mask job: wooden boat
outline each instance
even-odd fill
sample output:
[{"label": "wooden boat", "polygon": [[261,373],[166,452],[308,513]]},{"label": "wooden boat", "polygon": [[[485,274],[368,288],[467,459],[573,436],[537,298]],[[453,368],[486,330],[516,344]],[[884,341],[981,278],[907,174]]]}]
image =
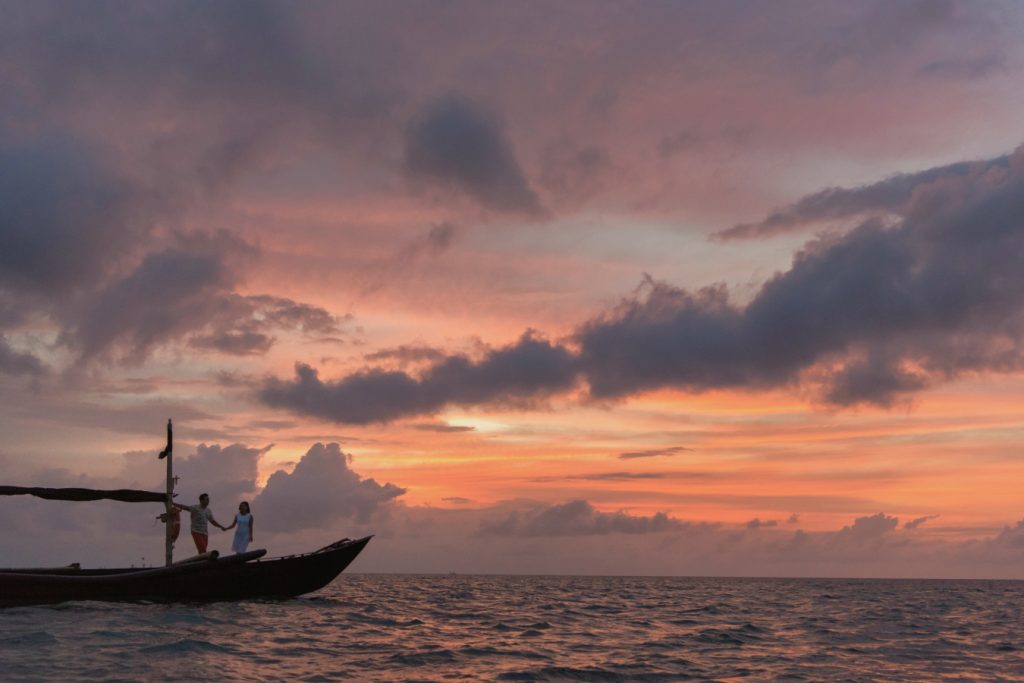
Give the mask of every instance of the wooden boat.
[{"label": "wooden boat", "polygon": [[156,502],[165,504],[166,540],[166,566],[153,568],[83,569],[77,564],[54,568],[0,569],[0,602],[1,606],[52,603],[76,600],[173,602],[178,601],[224,601],[257,598],[288,598],[318,590],[334,580],[361,552],[373,536],[353,540],[343,539],[310,553],[265,559],[266,549],[221,557],[215,552],[174,563],[171,505],[174,481],[171,470],[171,424],[168,420],[167,446],[160,456],[167,459],[167,491],[163,493],[129,490],[58,489],[0,486],[0,495],[31,495],[51,500],[82,501],[109,499],[135,503]]},{"label": "wooden boat", "polygon": [[76,600],[174,602],[179,601],[224,601],[257,598],[287,598],[315,591],[327,585],[343,571],[370,541],[370,536],[355,540],[342,540],[310,553],[263,560],[266,550],[261,550],[156,568],[78,569],[71,567],[26,570],[0,569],[0,606],[51,603]]}]

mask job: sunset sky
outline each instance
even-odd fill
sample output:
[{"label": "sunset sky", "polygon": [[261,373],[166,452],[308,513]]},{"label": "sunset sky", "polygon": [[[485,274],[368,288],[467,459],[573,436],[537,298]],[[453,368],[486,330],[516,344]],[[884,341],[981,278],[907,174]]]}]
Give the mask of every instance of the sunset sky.
[{"label": "sunset sky", "polygon": [[[0,484],[162,489],[163,425],[174,418],[179,501],[210,492],[214,513],[226,523],[240,499],[252,501],[258,546],[274,554],[314,549],[342,537],[376,534],[354,571],[724,575],[1024,577],[1024,107],[1024,5],[1014,2],[476,2],[247,2],[2,2],[0,50]],[[160,561],[163,536],[151,505],[69,504],[14,498],[0,501],[0,565],[81,562],[110,565]]]}]

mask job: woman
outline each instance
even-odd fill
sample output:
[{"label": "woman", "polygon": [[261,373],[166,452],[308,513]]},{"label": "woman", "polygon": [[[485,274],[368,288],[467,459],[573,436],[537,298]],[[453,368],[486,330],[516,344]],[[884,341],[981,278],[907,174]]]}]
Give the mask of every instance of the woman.
[{"label": "woman", "polygon": [[245,552],[249,543],[253,541],[253,519],[248,502],[243,501],[239,505],[239,511],[236,515],[231,525],[223,529],[226,531],[236,527],[235,533],[232,544],[232,549],[234,553],[239,554]]}]

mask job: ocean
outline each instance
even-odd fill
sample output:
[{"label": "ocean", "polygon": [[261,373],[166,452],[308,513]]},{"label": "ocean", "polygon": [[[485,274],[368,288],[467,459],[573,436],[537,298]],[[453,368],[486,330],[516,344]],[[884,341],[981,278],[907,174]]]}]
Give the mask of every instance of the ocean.
[{"label": "ocean", "polygon": [[998,581],[861,580],[344,574],[321,592],[301,599],[196,605],[79,603],[0,609],[0,681],[255,681],[706,681],[1024,681],[1024,582]]}]

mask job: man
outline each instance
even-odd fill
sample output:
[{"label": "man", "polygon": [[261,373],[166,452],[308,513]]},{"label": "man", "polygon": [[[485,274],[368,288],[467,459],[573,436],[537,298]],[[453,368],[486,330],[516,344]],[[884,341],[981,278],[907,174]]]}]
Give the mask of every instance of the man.
[{"label": "man", "polygon": [[226,528],[215,520],[209,507],[209,496],[206,492],[199,496],[199,504],[190,506],[174,503],[175,507],[181,510],[190,512],[191,518],[191,533],[199,554],[206,553],[208,542],[208,522],[223,530]]}]

